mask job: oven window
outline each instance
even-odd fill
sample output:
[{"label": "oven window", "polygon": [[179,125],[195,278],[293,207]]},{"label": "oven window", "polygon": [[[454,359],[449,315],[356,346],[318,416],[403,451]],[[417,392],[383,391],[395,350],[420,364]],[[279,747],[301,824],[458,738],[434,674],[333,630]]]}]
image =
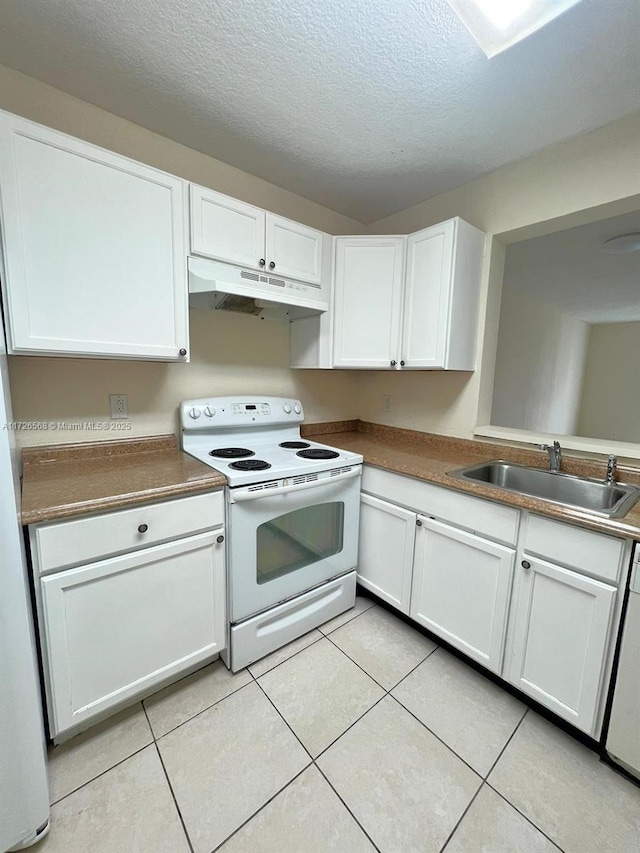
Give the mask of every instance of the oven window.
[{"label": "oven window", "polygon": [[307,507],[290,512],[262,524],[257,529],[257,584],[263,584],[339,553],[343,547],[344,515],[344,502],[330,502]]}]

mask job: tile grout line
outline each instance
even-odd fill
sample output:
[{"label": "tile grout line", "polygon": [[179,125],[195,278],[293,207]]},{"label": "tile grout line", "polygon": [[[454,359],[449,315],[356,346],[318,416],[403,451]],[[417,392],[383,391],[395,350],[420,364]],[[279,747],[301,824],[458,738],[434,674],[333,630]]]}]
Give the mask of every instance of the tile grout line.
[{"label": "tile grout line", "polygon": [[314,763],[321,757],[345,735],[349,731],[367,715],[372,710],[390,694],[385,693],[360,715],[340,734],[335,738],[313,759]]},{"label": "tile grout line", "polygon": [[76,787],[67,793],[50,803],[50,808],[60,803],[68,797],[105,775],[115,768],[119,766],[134,756],[137,755],[149,747],[154,745],[153,734],[152,739],[141,747],[136,749],[125,757],[116,762],[107,768]]},{"label": "tile grout line", "polygon": [[297,779],[314,764],[312,760],[306,765],[299,772],[280,788],[271,796],[254,812],[248,817],[235,829],[218,844],[210,853],[215,853],[222,847],[245,826],[251,821],[292,784]]},{"label": "tile grout line", "polygon": [[407,708],[394,696],[390,692],[389,696],[405,711],[443,745],[450,752],[460,761],[472,771],[480,780],[484,782],[484,778],[482,776],[468,761],[461,756],[435,732],[414,714],[411,710]]},{"label": "tile grout line", "polygon": [[491,774],[517,732],[525,718],[529,710],[529,707],[525,707],[524,713],[518,722],[513,731],[507,740],[494,761],[488,771],[484,776],[484,781],[487,781],[490,774]]},{"label": "tile grout line", "polygon": [[512,803],[498,790],[492,785],[489,781],[485,780],[485,784],[506,803],[512,808],[524,819],[551,843],[560,853],[564,853],[563,849],[543,830],[516,806]]},{"label": "tile grout line", "polygon": [[[440,853],[445,853],[446,848],[454,837],[458,829],[485,785],[493,790],[493,789],[486,780],[495,767],[523,721],[529,709],[526,707],[520,719],[514,729],[485,775],[480,777],[482,781],[478,789],[460,817],[440,850]],[[452,750],[456,756],[458,754],[453,750]],[[507,803],[506,798],[503,798]]]},{"label": "tile grout line", "polygon": [[206,707],[198,711],[187,719],[182,721],[165,732],[156,736],[150,721],[144,703],[144,699],[142,702],[143,708],[151,729],[153,738],[156,742],[180,728],[194,719],[200,716],[247,686],[252,682],[250,681],[235,688],[229,693],[214,702]]},{"label": "tile grout line", "polygon": [[325,635],[325,638],[329,640],[335,648],[336,648],[358,667],[363,672],[370,678],[382,689],[388,694],[394,689],[406,678],[420,666],[434,652],[440,647],[437,645],[429,652],[396,683],[392,687],[387,689],[368,672],[353,658],[343,649],[332,640],[329,635]]},{"label": "tile grout line", "polygon": [[282,720],[301,746],[311,762],[315,760],[305,745],[281,712],[269,696],[257,679],[254,679],[254,682]]},{"label": "tile grout line", "polygon": [[481,783],[470,801],[462,813],[440,849],[439,853],[444,853],[445,850],[454,836],[479,794],[485,783],[482,779]]},{"label": "tile grout line", "polygon": [[[155,748],[173,801],[187,842],[190,852],[194,853],[194,849],[180,808],[170,779],[161,754],[158,743],[154,736],[153,744]],[[150,722],[143,705],[143,709],[148,723],[151,729]]]},{"label": "tile grout line", "polygon": [[318,771],[342,804],[351,817],[371,843],[374,849],[377,853],[381,853],[380,849],[360,822],[348,805],[323,771],[314,761],[314,765]]}]

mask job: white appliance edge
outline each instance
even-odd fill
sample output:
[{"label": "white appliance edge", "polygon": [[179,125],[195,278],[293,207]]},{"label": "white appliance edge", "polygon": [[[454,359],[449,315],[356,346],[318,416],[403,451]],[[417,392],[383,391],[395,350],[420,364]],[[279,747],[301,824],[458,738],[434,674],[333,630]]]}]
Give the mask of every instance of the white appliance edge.
[{"label": "white appliance edge", "polygon": [[42,838],[48,829],[49,803],[44,732],[40,691],[37,669],[35,639],[31,610],[26,561],[18,514],[19,494],[17,463],[14,437],[10,426],[12,419],[4,336],[0,330],[0,657],[0,850],[21,849]]}]

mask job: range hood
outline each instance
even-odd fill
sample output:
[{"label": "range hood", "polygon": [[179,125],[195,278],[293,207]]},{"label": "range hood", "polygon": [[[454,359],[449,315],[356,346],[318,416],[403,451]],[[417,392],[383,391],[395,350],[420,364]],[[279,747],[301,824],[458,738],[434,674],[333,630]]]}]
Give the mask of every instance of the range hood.
[{"label": "range hood", "polygon": [[189,257],[188,262],[189,284],[189,300],[191,307],[233,311],[256,316],[266,319],[298,319],[319,314],[328,310],[328,303],[322,299],[322,288],[257,271],[211,260]]}]

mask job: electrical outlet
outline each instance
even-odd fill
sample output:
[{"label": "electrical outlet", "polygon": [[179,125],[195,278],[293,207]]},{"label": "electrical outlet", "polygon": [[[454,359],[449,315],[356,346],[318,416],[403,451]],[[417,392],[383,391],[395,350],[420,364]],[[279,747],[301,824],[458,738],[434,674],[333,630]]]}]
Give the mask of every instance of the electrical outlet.
[{"label": "electrical outlet", "polygon": [[127,395],[119,395],[113,394],[109,396],[110,402],[111,419],[124,419],[128,418],[128,399]]},{"label": "electrical outlet", "polygon": [[392,412],[392,400],[391,395],[383,395],[383,412]]}]

